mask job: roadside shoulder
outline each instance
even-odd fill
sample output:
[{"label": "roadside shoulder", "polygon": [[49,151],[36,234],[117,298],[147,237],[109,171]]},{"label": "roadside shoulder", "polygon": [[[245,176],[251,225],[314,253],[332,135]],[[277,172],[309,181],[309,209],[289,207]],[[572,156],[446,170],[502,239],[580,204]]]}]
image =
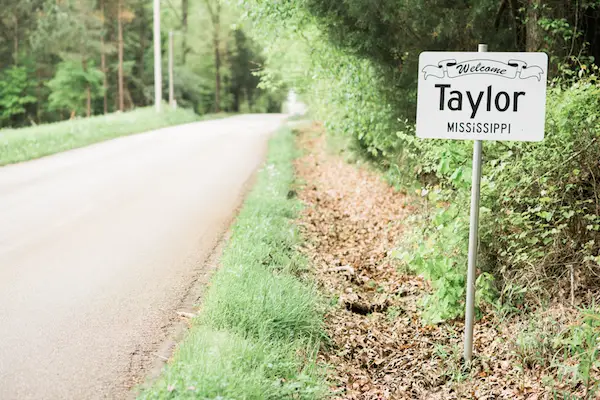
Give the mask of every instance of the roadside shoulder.
[{"label": "roadside shoulder", "polygon": [[300,207],[293,195],[294,171],[292,162],[296,155],[293,132],[285,127],[271,139],[266,165],[258,172],[256,185],[244,203],[221,258],[221,265],[211,280],[198,317],[194,319],[188,335],[179,346],[160,379],[149,389],[142,391],[140,399],[199,398],[218,396],[229,398],[320,398],[326,393],[324,376],[316,365],[316,353],[325,336],[323,328],[323,305],[315,285],[300,278],[301,273],[306,267],[306,261],[297,250],[300,238],[293,222]]}]

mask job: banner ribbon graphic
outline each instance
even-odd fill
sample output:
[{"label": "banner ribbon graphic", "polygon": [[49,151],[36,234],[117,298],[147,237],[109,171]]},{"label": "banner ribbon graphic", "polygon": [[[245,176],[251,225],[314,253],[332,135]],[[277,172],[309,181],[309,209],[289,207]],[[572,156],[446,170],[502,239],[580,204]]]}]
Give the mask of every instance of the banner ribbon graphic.
[{"label": "banner ribbon graphic", "polygon": [[465,61],[458,63],[455,59],[441,60],[437,65],[427,65],[421,70],[424,74],[424,79],[428,79],[431,76],[438,78],[456,78],[469,75],[490,75],[502,77],[509,79],[516,79],[517,77],[521,79],[535,78],[540,81],[544,72],[540,66],[528,66],[526,62],[519,60],[510,60],[506,63],[493,60],[480,59]]}]

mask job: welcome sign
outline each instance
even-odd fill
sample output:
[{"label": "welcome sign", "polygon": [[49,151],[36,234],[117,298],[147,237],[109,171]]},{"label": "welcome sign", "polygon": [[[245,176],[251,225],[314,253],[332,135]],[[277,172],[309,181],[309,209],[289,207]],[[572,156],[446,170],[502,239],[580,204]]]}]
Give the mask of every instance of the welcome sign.
[{"label": "welcome sign", "polygon": [[544,134],[546,90],[548,61],[546,53],[530,53],[424,52],[419,59],[418,101],[417,108],[417,136],[423,138],[432,138],[478,140],[542,141]]}]

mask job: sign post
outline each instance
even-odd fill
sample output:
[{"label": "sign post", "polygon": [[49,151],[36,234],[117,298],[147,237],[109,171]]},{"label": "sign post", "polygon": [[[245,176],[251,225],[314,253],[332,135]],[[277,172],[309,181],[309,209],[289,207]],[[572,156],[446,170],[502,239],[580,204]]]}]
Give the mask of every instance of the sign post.
[{"label": "sign post", "polygon": [[[481,169],[482,157],[482,140],[475,140],[474,143],[472,167],[472,184],[471,197],[470,218],[467,281],[466,296],[465,325],[464,358],[466,364],[470,364],[472,359],[474,316],[476,270],[478,243],[478,229],[480,202]],[[487,44],[480,44],[478,47],[478,52],[487,52]]]},{"label": "sign post", "polygon": [[548,60],[546,53],[487,53],[487,44],[480,44],[477,52],[422,52],[419,58],[419,71],[416,135],[420,138],[474,140],[467,277],[465,323],[464,360],[468,367],[472,361],[475,294],[482,153],[482,140],[542,141],[544,136],[547,70]]}]

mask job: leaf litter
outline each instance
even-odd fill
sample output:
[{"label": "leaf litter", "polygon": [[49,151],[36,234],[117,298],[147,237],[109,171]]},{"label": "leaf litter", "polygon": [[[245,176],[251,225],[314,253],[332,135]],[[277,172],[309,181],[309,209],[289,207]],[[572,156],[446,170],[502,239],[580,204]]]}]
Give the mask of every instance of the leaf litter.
[{"label": "leaf litter", "polygon": [[[419,305],[432,288],[423,277],[401,272],[390,253],[402,239],[407,229],[407,217],[417,210],[413,198],[393,190],[375,171],[365,166],[352,165],[328,151],[323,129],[316,123],[309,128],[299,130],[298,144],[304,155],[296,160],[296,174],[302,183],[296,193],[305,206],[298,223],[305,240],[302,249],[311,262],[318,284],[334,304],[326,315],[326,329],[332,343],[320,349],[319,360],[329,368],[332,391],[337,399],[547,399],[567,384],[558,380],[542,384],[543,377],[553,373],[534,366],[528,367],[515,344],[517,334],[527,331],[532,321],[519,316],[500,321],[491,314],[485,316],[475,325],[474,360],[470,372],[462,368],[462,341],[464,325],[460,320],[429,326],[422,323]],[[566,310],[551,309],[539,317],[541,321],[551,322],[553,326],[567,326],[573,318]]]}]

